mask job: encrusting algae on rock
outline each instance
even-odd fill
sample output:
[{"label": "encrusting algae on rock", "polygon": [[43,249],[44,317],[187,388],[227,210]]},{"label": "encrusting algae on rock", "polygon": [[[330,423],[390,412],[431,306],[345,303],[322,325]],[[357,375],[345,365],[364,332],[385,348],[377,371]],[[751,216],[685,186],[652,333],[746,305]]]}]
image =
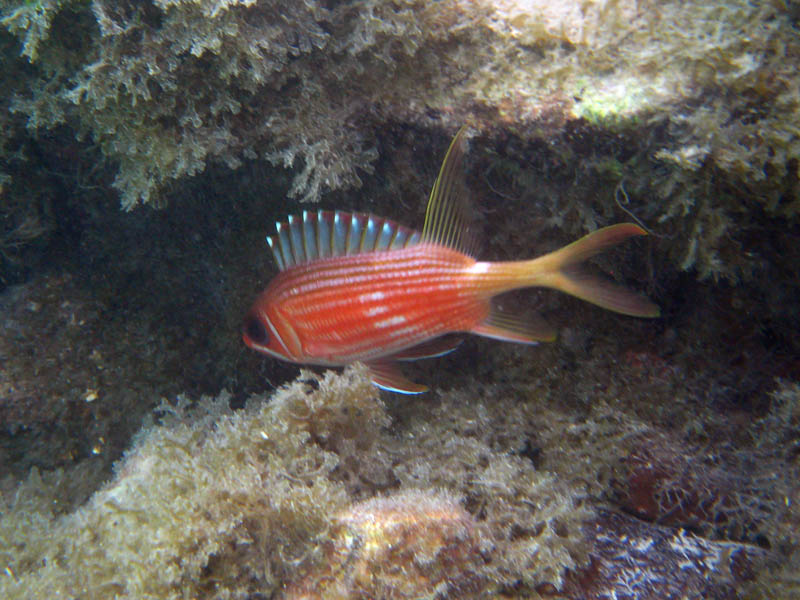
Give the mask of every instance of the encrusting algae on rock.
[{"label": "encrusting algae on rock", "polygon": [[389,496],[354,503],[348,496],[347,469],[367,468],[353,463],[349,454],[356,451],[365,463],[380,453],[379,440],[389,419],[363,367],[357,366],[340,375],[328,372],[322,378],[304,371],[300,379],[276,392],[271,399],[252,397],[246,409],[231,411],[227,394],[191,405],[183,398],[176,406],[162,405],[161,424],[144,429],[117,468],[113,479],[73,513],[59,514],[52,511],[65,478],[35,473],[10,497],[1,497],[0,538],[0,597],[9,600],[60,597],[102,599],[244,598],[262,594],[271,596],[283,588],[286,598],[414,598],[479,590],[485,579],[480,574],[479,531],[473,518],[451,492],[401,491]]},{"label": "encrusting algae on rock", "polygon": [[[581,547],[585,544],[579,525],[590,512],[576,505],[570,488],[554,484],[551,474],[540,474],[527,459],[508,457],[508,447],[493,449],[464,432],[458,438],[434,425],[428,433],[439,438],[437,447],[417,443],[412,432],[388,431],[389,417],[363,366],[357,365],[338,375],[328,371],[323,377],[304,371],[299,379],[267,398],[254,395],[243,410],[231,411],[228,394],[191,405],[183,398],[176,406],[162,405],[161,424],[145,428],[116,469],[115,477],[77,510],[56,512],[54,502],[66,482],[57,474],[33,475],[12,494],[1,496],[0,549],[0,597],[10,600],[75,596],[89,600],[208,598],[231,599],[284,593],[302,597],[364,597],[412,598],[437,596],[481,597],[487,590],[559,580],[564,570],[584,563]],[[543,525],[528,532],[532,518]]]},{"label": "encrusting algae on rock", "polygon": [[[596,428],[597,414],[579,417],[593,433],[588,441],[569,435],[574,414],[561,423],[551,397],[521,394],[512,387],[478,385],[444,394],[438,402],[406,401],[390,432],[390,418],[362,366],[357,365],[340,374],[317,375],[304,371],[299,379],[267,397],[252,396],[243,410],[230,410],[230,396],[162,406],[161,424],[143,429],[111,481],[74,512],[55,503],[67,484],[62,473],[34,474],[12,492],[0,492],[0,597],[9,600],[63,598],[131,600],[278,598],[468,598],[607,597],[644,568],[652,573],[640,600],[674,597],[665,592],[679,588],[687,599],[736,597],[711,593],[733,589],[725,580],[724,562],[704,560],[727,553],[750,574],[760,568],[764,553],[741,543],[700,540],[683,546],[700,549],[696,568],[664,570],[659,563],[681,559],[668,545],[677,537],[661,526],[664,552],[640,552],[622,573],[616,568],[631,555],[626,545],[644,549],[656,533],[651,523],[608,520],[595,506],[605,496],[598,470],[619,455],[614,432]],[[525,448],[526,439],[537,444],[536,431],[562,439],[573,451],[548,444],[538,458]],[[794,503],[785,523],[798,516]],[[588,494],[587,477],[597,489]]]},{"label": "encrusting algae on rock", "polygon": [[357,503],[336,515],[328,540],[323,544],[325,559],[320,566],[301,577],[281,595],[282,600],[365,600],[375,598],[389,598],[399,600],[416,598],[459,597],[480,592],[487,580],[479,573],[484,561],[480,551],[479,538],[474,518],[448,493],[410,490]]},{"label": "encrusting algae on rock", "polygon": [[175,406],[162,405],[162,424],[144,429],[117,468],[114,478],[73,513],[57,514],[52,510],[65,482],[52,474],[43,479],[36,472],[13,494],[0,501],[0,596],[5,600],[40,598],[127,599],[238,598],[271,593],[304,561],[314,562],[316,539],[326,530],[330,517],[349,503],[343,484],[331,477],[339,462],[336,454],[324,448],[327,439],[352,436],[355,428],[366,446],[387,422],[382,405],[361,371],[354,369],[342,376],[329,373],[320,379],[309,374],[276,392],[270,399],[253,397],[247,408],[233,412],[229,407],[230,395],[203,399],[192,408],[184,398]]}]

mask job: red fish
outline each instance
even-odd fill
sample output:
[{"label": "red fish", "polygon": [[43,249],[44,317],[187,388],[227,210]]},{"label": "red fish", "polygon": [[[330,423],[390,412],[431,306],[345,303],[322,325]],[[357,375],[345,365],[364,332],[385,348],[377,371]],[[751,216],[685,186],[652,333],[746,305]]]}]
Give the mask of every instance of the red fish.
[{"label": "red fish", "polygon": [[464,129],[452,141],[432,190],[422,233],[368,214],[324,211],[308,212],[277,225],[277,234],[267,239],[281,270],[255,302],[244,322],[243,341],[251,349],[291,362],[341,367],[359,360],[368,366],[375,386],[402,393],[421,393],[428,388],[405,379],[395,362],[441,355],[455,348],[461,339],[447,334],[467,332],[507,341],[531,344],[555,338],[552,330],[500,311],[493,302],[494,296],[514,289],[537,286],[557,289],[616,312],[639,317],[658,317],[659,308],[640,295],[581,271],[578,264],[595,254],[630,237],[646,234],[640,226],[628,222],[600,229],[559,250],[532,260],[501,262],[479,262],[472,256],[463,200],[466,193],[463,181]]}]

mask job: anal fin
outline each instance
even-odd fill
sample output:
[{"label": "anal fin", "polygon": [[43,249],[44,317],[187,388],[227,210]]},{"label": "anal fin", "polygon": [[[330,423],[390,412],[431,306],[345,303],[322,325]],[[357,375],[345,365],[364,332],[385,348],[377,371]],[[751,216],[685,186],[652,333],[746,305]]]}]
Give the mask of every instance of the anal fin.
[{"label": "anal fin", "polygon": [[525,319],[517,315],[501,312],[496,307],[492,306],[489,316],[481,323],[472,329],[472,333],[486,337],[505,341],[528,344],[536,344],[540,341],[553,341],[556,337],[555,330],[541,318],[535,319]]},{"label": "anal fin", "polygon": [[418,394],[428,391],[427,387],[423,385],[415,383],[409,380],[401,373],[396,364],[392,359],[380,359],[365,363],[369,370],[372,383],[381,389],[393,392],[405,394]]}]

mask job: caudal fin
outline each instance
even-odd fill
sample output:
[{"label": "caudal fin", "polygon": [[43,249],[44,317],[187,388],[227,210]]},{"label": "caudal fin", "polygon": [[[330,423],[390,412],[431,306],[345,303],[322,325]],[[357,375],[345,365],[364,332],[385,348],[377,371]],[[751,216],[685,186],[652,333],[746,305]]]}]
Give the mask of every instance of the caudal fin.
[{"label": "caudal fin", "polygon": [[641,295],[609,281],[586,272],[580,264],[592,256],[633,236],[647,234],[639,225],[624,223],[603,228],[591,233],[559,250],[531,261],[525,261],[529,268],[528,273],[529,285],[549,287],[562,291],[612,311],[636,317],[657,317],[661,314],[659,307]]}]

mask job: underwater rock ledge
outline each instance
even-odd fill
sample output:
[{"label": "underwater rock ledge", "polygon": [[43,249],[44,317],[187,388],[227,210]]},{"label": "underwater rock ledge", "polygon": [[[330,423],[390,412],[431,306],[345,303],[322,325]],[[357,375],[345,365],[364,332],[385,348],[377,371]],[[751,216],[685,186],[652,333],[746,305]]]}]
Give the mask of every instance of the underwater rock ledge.
[{"label": "underwater rock ledge", "polygon": [[181,182],[221,164],[234,171],[252,159],[291,169],[290,198],[314,202],[334,191],[359,188],[388,151],[381,135],[399,125],[432,132],[471,123],[502,149],[494,170],[516,187],[542,171],[529,169],[531,154],[546,165],[568,164],[573,180],[575,165],[609,182],[599,204],[576,192],[560,202],[545,192],[540,199],[553,223],[573,233],[593,228],[621,205],[668,239],[672,263],[706,278],[738,280],[763,267],[760,253],[739,227],[771,217],[797,224],[800,97],[795,65],[798,43],[793,3],[732,1],[609,2],[488,0],[325,2],[203,0],[131,2],[97,1],[5,2],[0,10],[6,89],[0,100],[0,125],[6,133],[0,151],[7,164],[0,172],[0,192],[14,223],[5,233],[8,246],[28,243],[21,225],[37,221],[33,231],[45,236],[56,224],[47,217],[53,171],[81,197],[113,186],[126,210],[144,204],[162,207]]}]

